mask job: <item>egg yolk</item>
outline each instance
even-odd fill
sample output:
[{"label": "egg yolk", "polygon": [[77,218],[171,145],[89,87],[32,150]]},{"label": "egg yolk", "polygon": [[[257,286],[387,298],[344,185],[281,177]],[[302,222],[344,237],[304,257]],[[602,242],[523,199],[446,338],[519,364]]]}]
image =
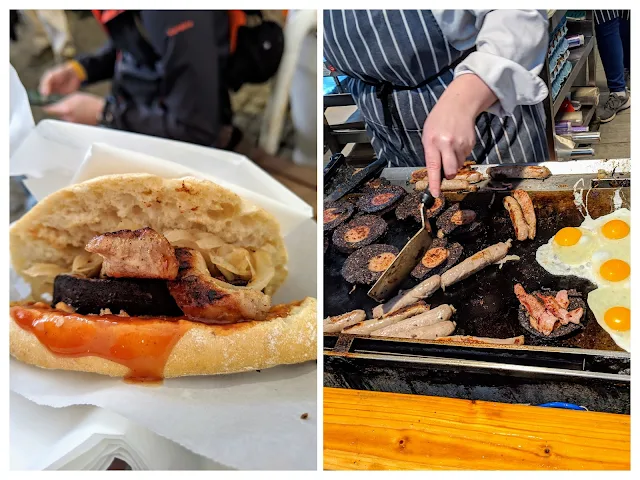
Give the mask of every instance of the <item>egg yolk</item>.
[{"label": "egg yolk", "polygon": [[630,330],[630,309],[625,307],[617,306],[609,309],[605,312],[604,319],[605,322],[611,329],[622,332]]},{"label": "egg yolk", "polygon": [[617,240],[621,239],[629,235],[630,229],[629,224],[622,220],[616,219],[609,221],[603,225],[601,230],[603,235],[607,238]]},{"label": "egg yolk", "polygon": [[629,277],[630,273],[630,266],[627,262],[617,259],[611,259],[603,262],[600,268],[600,275],[605,279],[612,282],[616,282],[621,281]]},{"label": "egg yolk", "polygon": [[576,245],[582,236],[582,232],[578,228],[574,227],[565,227],[558,231],[555,236],[554,239],[556,243],[561,246],[571,246]]}]

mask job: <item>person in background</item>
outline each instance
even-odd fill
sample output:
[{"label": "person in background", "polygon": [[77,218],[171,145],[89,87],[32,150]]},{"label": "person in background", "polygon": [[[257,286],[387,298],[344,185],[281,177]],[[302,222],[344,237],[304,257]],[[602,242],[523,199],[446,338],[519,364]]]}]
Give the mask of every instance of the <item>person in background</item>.
[{"label": "person in background", "polygon": [[[229,18],[227,11],[144,11],[100,10],[93,13],[108,35],[108,42],[96,53],[79,57],[45,73],[40,83],[40,93],[45,96],[53,94],[67,95],[64,99],[46,109],[47,113],[66,121],[90,125],[102,125],[111,128],[241,152],[254,159],[263,154],[242,144],[243,133],[232,125],[232,113],[229,93],[224,74],[230,51]],[[79,92],[80,87],[106,80],[112,80],[111,94],[106,98]]]},{"label": "person in background", "polygon": [[350,77],[349,88],[363,117],[377,157],[388,159],[389,166],[427,166],[431,193],[439,195],[442,169],[446,178],[452,178],[467,159],[482,163],[521,163],[546,161],[548,154],[545,126],[546,120],[541,102],[549,93],[539,75],[546,59],[548,44],[548,23],[546,11],[530,10],[372,10],[328,11],[324,10],[324,54],[333,66]]},{"label": "person in background", "polygon": [[607,123],[614,119],[617,113],[630,107],[630,10],[594,10],[594,16],[595,30],[597,45],[607,81],[609,96],[606,102],[597,108],[597,114],[600,122]]},{"label": "person in background", "polygon": [[36,56],[40,56],[51,48],[57,61],[73,58],[76,53],[66,14],[64,10],[24,10],[22,11],[30,21],[35,29],[33,37],[33,41],[38,51]]},{"label": "person in background", "polygon": [[[10,159],[29,134],[35,125],[27,93],[14,67],[10,63],[10,76],[9,80],[10,96],[10,123],[9,127],[10,133],[9,143],[10,149]],[[20,217],[35,204],[35,199],[25,188],[21,177],[10,174],[10,222],[16,221]],[[13,171],[12,164],[9,171]]]}]

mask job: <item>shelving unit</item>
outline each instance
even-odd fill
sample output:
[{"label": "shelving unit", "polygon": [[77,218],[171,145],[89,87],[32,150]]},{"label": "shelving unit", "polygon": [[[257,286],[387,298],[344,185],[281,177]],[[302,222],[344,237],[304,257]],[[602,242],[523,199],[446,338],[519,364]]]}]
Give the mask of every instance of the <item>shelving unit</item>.
[{"label": "shelving unit", "polygon": [[[574,87],[581,86],[596,86],[595,75],[596,61],[594,24],[592,11],[588,9],[586,19],[582,21],[571,21],[567,23],[570,34],[584,34],[585,42],[583,46],[571,49],[569,60],[573,65],[572,70],[554,101],[551,92],[550,72],[548,58],[541,76],[547,85],[550,94],[544,101],[544,106],[546,118],[547,140],[549,151],[549,160],[556,161],[558,157],[555,148],[554,136],[555,128],[555,119],[564,100]],[[551,12],[549,19],[549,28],[550,34],[556,28],[568,10],[556,10]],[[583,112],[583,125],[588,125],[595,114],[596,107],[595,103]]]}]

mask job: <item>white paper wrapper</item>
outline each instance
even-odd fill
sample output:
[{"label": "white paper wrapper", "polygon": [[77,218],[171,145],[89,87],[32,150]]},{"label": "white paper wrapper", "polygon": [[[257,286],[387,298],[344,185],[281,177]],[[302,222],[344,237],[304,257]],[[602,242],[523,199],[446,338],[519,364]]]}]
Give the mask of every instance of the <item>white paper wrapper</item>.
[{"label": "white paper wrapper", "polygon": [[36,404],[11,391],[10,446],[10,465],[12,470],[106,470],[116,457],[123,460],[134,470],[172,470],[227,469],[225,467],[193,453],[178,444],[159,436],[113,412],[87,405],[56,408]]},{"label": "white paper wrapper", "polygon": [[[126,384],[120,380],[96,375],[59,371],[46,371],[12,360],[10,374],[11,390],[38,404],[59,407],[75,405],[95,405],[118,414],[219,464],[238,469],[316,469],[316,362],[234,375],[166,380],[161,386],[153,387]],[[13,171],[29,175],[28,186],[40,198],[76,180],[82,180],[109,173],[138,172],[159,174],[166,177],[196,176],[210,179],[231,189],[269,210],[281,223],[289,256],[289,278],[274,298],[274,302],[286,302],[316,295],[316,227],[311,208],[243,157],[200,147],[113,131],[43,121],[30,135],[12,158]],[[96,143],[105,141],[117,145],[135,145],[136,153]],[[14,275],[11,284],[12,296],[22,296],[20,281]],[[150,158],[147,153],[167,152],[163,160]],[[179,164],[166,160],[170,157],[190,160],[190,164]],[[300,418],[303,413],[309,414],[305,421]],[[220,154],[219,163],[212,158]]]}]

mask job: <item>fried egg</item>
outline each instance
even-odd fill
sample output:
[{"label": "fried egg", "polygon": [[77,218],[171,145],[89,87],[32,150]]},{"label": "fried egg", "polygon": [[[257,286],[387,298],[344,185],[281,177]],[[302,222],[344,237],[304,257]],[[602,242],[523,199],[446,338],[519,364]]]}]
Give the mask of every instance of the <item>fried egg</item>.
[{"label": "fried egg", "polygon": [[546,244],[541,246],[536,253],[536,261],[551,274],[563,276],[574,275],[594,281],[592,270],[591,258],[598,245],[594,233],[590,230],[580,227],[565,227],[557,232]]},{"label": "fried egg", "polygon": [[620,252],[628,252],[630,248],[630,222],[631,218],[629,209],[622,208],[607,215],[594,219],[588,218],[583,222],[582,226],[595,232],[599,245],[607,251]]},{"label": "fried egg", "polygon": [[593,313],[599,325],[610,335],[617,345],[628,352],[630,352],[630,324],[631,320],[630,307],[630,288],[601,287],[593,291],[588,294],[587,301],[589,307]]},{"label": "fried egg", "polygon": [[622,208],[596,219],[587,217],[579,227],[567,227],[558,231],[547,244],[541,246],[536,253],[536,260],[549,273],[562,276],[573,275],[589,280],[599,287],[588,295],[588,304],[600,325],[622,349],[630,351],[630,211]]}]

